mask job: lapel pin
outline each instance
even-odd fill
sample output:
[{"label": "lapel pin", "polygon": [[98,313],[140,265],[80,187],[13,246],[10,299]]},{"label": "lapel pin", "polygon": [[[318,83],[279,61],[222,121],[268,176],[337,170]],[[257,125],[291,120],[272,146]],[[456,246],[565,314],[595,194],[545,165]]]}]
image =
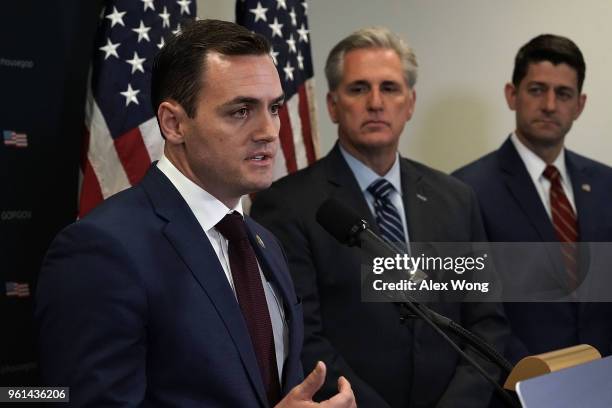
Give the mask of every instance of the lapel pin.
[{"label": "lapel pin", "polygon": [[424,196],[418,193],[416,194],[417,198],[418,198],[422,201],[424,202],[428,201],[427,197]]},{"label": "lapel pin", "polygon": [[587,192],[591,192],[591,188],[590,184],[585,184],[587,183],[584,184],[583,183],[581,187],[583,191]]},{"label": "lapel pin", "polygon": [[263,248],[265,249],[265,245],[263,241],[259,235],[257,233],[256,236],[256,240],[259,245]]}]

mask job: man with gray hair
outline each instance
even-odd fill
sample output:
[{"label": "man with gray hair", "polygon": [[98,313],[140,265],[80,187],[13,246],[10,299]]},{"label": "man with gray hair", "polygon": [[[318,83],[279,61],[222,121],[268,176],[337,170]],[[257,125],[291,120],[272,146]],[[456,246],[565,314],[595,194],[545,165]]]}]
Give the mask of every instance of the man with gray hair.
[{"label": "man with gray hair", "polygon": [[[403,321],[396,305],[389,303],[369,303],[361,301],[360,254],[358,250],[342,246],[315,221],[315,213],[322,203],[332,196],[351,207],[385,239],[406,245],[417,242],[468,242],[485,240],[477,202],[471,189],[459,181],[398,154],[399,137],[414,111],[417,64],[414,53],[407,44],[386,28],[367,28],[355,32],[338,43],[330,53],[325,68],[329,87],[327,106],[332,121],[338,125],[338,141],[329,154],[308,168],[279,180],[269,189],[258,194],[252,208],[252,216],[275,233],[285,247],[297,293],[302,298],[305,323],[305,339],[302,357],[304,368],[309,371],[319,358],[326,363],[333,377],[342,374],[350,380],[359,407],[485,407],[493,390],[441,338],[422,322],[414,320]],[[458,322],[501,350],[506,335],[507,324],[497,305],[477,303],[436,303],[432,308]],[[329,382],[323,386],[320,397],[325,398],[334,391],[333,383]],[[496,376],[496,371],[488,367],[489,374]]]}]

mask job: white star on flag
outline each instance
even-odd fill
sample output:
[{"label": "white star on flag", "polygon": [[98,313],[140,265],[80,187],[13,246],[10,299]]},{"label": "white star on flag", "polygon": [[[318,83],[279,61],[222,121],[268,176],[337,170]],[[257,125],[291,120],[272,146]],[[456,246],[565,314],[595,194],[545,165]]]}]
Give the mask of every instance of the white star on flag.
[{"label": "white star on flag", "polygon": [[126,107],[132,102],[133,102],[138,105],[139,104],[138,100],[135,96],[141,91],[139,90],[132,89],[131,84],[128,83],[128,88],[125,92],[120,92],[126,99]]},{"label": "white star on flag", "polygon": [[110,38],[107,39],[107,43],[105,46],[98,48],[101,50],[105,52],[105,60],[109,58],[108,57],[112,55],[118,58],[119,58],[117,51],[117,49],[120,45],[120,43],[117,43],[113,44],[110,39]]},{"label": "white star on flag", "polygon": [[145,39],[150,42],[150,39],[148,33],[151,29],[152,28],[144,26],[144,24],[142,20],[140,22],[140,26],[137,28],[131,30],[137,33],[138,33],[138,42],[139,42],[143,39]]},{"label": "white star on flag", "polygon": [[272,31],[272,37],[273,39],[275,35],[277,35],[282,38],[283,37],[282,30],[283,24],[279,24],[278,21],[278,20],[275,16],[273,24],[269,24],[269,26]]},{"label": "white star on flag", "polygon": [[118,24],[125,26],[124,22],[123,21],[123,16],[127,13],[125,12],[119,12],[115,6],[113,8],[113,12],[105,17],[111,20],[111,28]]},{"label": "white star on flag", "polygon": [[172,31],[172,34],[177,35],[179,35],[180,34],[182,29],[181,28],[180,22],[179,24],[178,24],[176,29]]},{"label": "white star on flag", "polygon": [[286,77],[285,80],[293,80],[293,72],[295,68],[292,67],[289,61],[287,61],[286,65],[283,69]]},{"label": "white star on flag", "polygon": [[287,8],[286,4],[286,0],[276,0],[277,2],[277,10],[282,8],[286,10]]},{"label": "white star on flag", "polygon": [[164,38],[162,36],[160,40],[160,41],[157,45],[158,49],[164,48],[163,47],[165,44]]},{"label": "white star on flag", "polygon": [[163,21],[162,26],[163,28],[168,27],[170,27],[170,13],[168,13],[167,8],[165,5],[162,13],[159,13],[160,19],[161,17]]},{"label": "white star on flag", "polygon": [[273,47],[271,47],[270,51],[270,55],[272,58],[275,65],[278,65],[277,58],[277,56],[280,54],[277,52],[275,52]]},{"label": "white star on flag", "polygon": [[258,2],[256,8],[248,10],[254,14],[255,22],[259,21],[260,19],[264,21],[264,22],[268,22],[267,21],[266,13],[268,9],[267,8],[263,8],[260,2]]},{"label": "white star on flag", "polygon": [[297,26],[297,15],[295,11],[295,8],[292,7],[291,12],[289,12],[289,16],[290,14],[292,24],[294,27]]},{"label": "white star on flag", "polygon": [[305,0],[304,2],[301,3],[302,7],[303,5],[304,10],[304,14],[307,15],[308,9],[308,5]]},{"label": "white star on flag", "polygon": [[144,4],[144,10],[142,11],[145,11],[149,8],[154,11],[155,10],[153,2],[153,0],[141,0]]},{"label": "white star on flag", "polygon": [[296,53],[297,51],[296,47],[296,43],[294,39],[293,38],[293,34],[292,34],[288,37],[290,38],[286,40],[286,42],[289,48],[289,52],[292,53]]},{"label": "white star on flag", "polygon": [[189,7],[191,0],[178,0],[177,3],[181,8],[180,12],[181,12],[182,15],[184,13],[188,15],[190,14]]},{"label": "white star on flag", "polygon": [[299,40],[300,42],[303,41],[307,43],[308,43],[308,36],[309,30],[306,29],[303,23],[302,24],[301,26],[297,31],[299,35]]},{"label": "white star on flag", "polygon": [[304,58],[301,53],[301,51],[299,51],[297,56],[298,66],[300,70],[302,70],[304,69],[304,65],[303,64]]},{"label": "white star on flag", "polygon": [[140,58],[137,53],[138,52],[134,52],[134,58],[130,60],[126,60],[126,62],[130,64],[132,67],[132,72],[131,70],[132,75],[137,70],[142,72],[142,73],[146,72],[144,70],[143,64],[146,59],[144,58]]}]

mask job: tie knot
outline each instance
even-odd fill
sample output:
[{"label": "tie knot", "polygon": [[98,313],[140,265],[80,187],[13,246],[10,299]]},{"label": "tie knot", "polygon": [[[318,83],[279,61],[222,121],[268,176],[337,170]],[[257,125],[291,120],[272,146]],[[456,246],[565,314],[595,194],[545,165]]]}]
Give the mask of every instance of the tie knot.
[{"label": "tie knot", "polygon": [[560,174],[557,168],[553,165],[547,165],[543,173],[544,177],[548,179],[549,181],[553,182],[557,181],[560,177]]},{"label": "tie knot", "polygon": [[235,211],[225,215],[223,219],[215,226],[218,231],[229,241],[235,241],[244,239],[248,239],[245,222],[241,214]]},{"label": "tie knot", "polygon": [[383,178],[380,178],[370,184],[367,189],[376,199],[385,199],[394,189],[393,185],[390,182]]}]

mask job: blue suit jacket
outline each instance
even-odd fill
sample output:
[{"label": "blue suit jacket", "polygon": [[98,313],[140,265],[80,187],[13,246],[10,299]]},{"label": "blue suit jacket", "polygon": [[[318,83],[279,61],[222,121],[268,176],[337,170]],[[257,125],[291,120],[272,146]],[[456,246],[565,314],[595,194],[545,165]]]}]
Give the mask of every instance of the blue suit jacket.
[{"label": "blue suit jacket", "polygon": [[[472,186],[478,197],[485,227],[489,240],[495,242],[557,242],[553,227],[529,174],[512,142],[508,139],[499,149],[456,171],[453,175]],[[514,335],[507,353],[510,358],[515,361],[529,354],[535,354],[582,343],[592,344],[605,355],[612,351],[612,306],[607,303],[505,303],[505,309]],[[612,168],[566,150],[566,164],[572,183],[578,218],[580,240],[584,242],[612,241]]]},{"label": "blue suit jacket", "polygon": [[[163,173],[153,166],[139,185],[112,197],[83,219],[69,226],[55,239],[44,261],[38,284],[36,316],[40,329],[40,361],[44,382],[49,385],[70,386],[71,405],[76,406],[132,407],[136,406],[169,407],[264,407],[268,405],[248,331],[237,302],[209,240],[184,200]],[[289,331],[289,354],[284,366],[282,389],[284,395],[302,380],[302,369],[299,359],[303,335],[301,303],[296,298],[284,255],[276,239],[265,229],[247,217],[246,221],[252,240],[262,270],[281,295]]]}]

